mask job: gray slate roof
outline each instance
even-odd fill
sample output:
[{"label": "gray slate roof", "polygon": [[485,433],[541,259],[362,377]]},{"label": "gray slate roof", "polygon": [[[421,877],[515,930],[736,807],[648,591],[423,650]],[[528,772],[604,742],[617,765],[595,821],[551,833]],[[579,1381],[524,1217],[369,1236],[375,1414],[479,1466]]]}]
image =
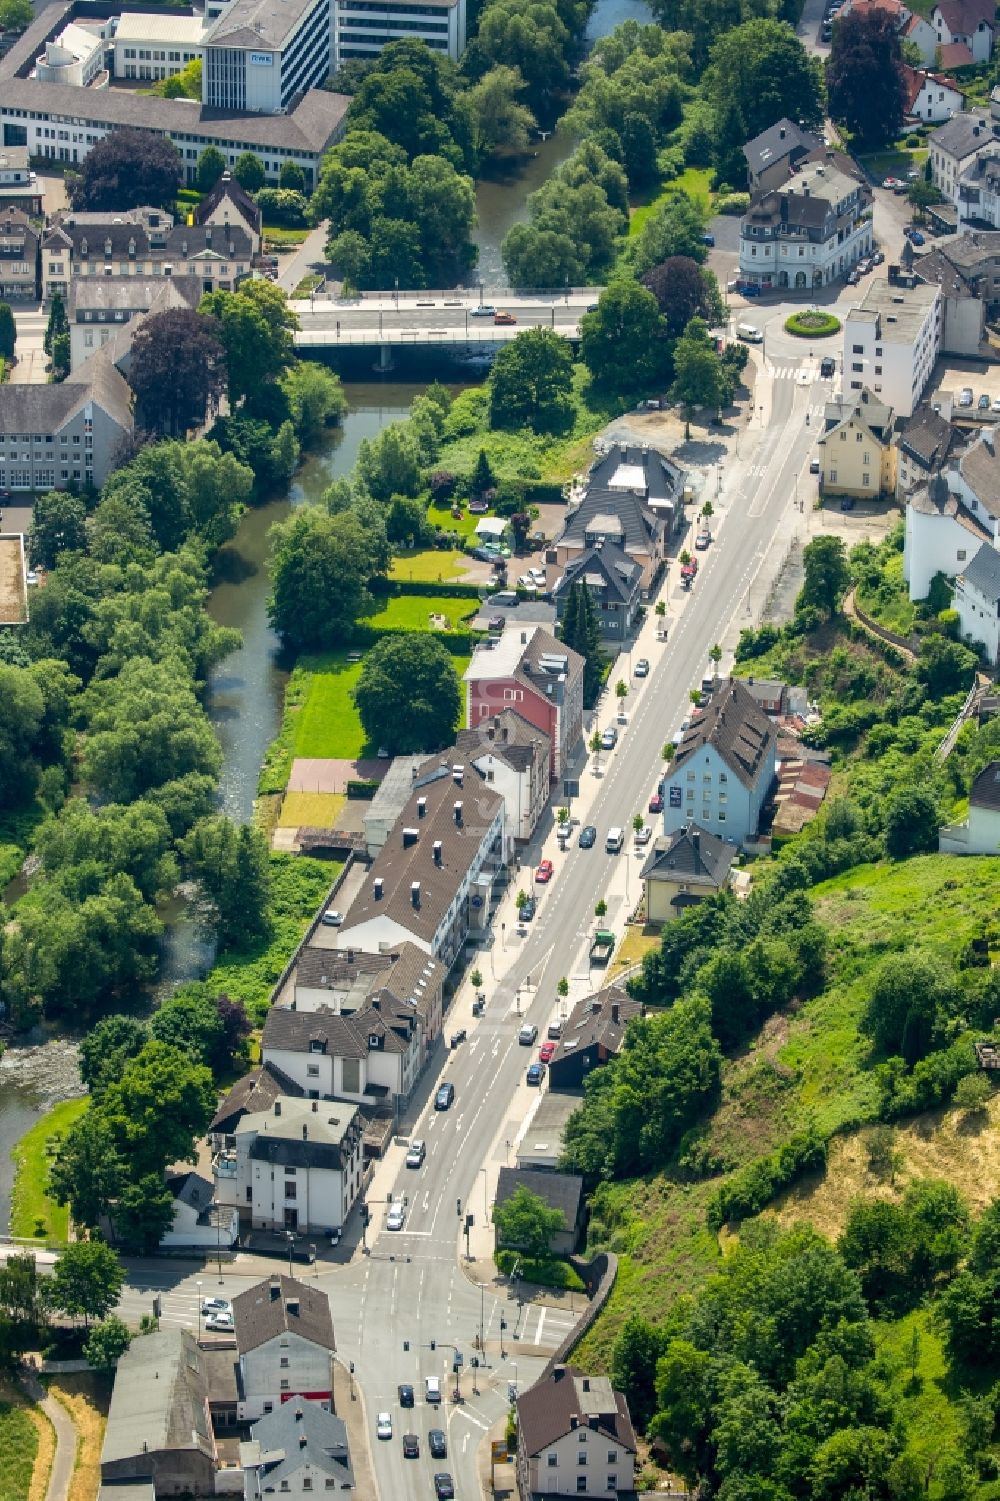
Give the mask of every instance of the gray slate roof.
[{"label": "gray slate roof", "polygon": [[518,772],[525,771],[536,759],[547,765],[550,753],[550,737],[533,725],[514,709],[504,709],[498,714],[479,722],[475,727],[460,731],[456,738],[456,752],[467,765],[490,755],[509,765]]},{"label": "gray slate roof", "polygon": [[671,777],[690,761],[696,753],[707,745],[713,746],[729,768],[748,787],[753,787],[776,740],[775,731],[769,720],[738,679],[731,678],[714,692],[707,706],[685,733],[670,767]]},{"label": "gray slate roof", "polygon": [[198,203],[194,211],[194,222],[199,225],[206,223],[218,205],[224,201],[230,202],[237,213],[259,234],[262,227],[262,214],[257,204],[230,172],[226,170],[213,189]]},{"label": "gray slate roof", "polygon": [[972,112],[962,112],[953,117],[931,133],[929,140],[932,147],[938,147],[960,160],[993,141],[993,135],[989,116]]},{"label": "gray slate roof", "polygon": [[287,1097],[276,1100],[270,1111],[243,1117],[237,1134],[257,1133],[249,1151],[250,1159],[278,1165],[339,1171],[351,1157],[363,1128],[357,1105],[343,1101],[324,1101]]},{"label": "gray slate roof", "polygon": [[259,1419],[251,1428],[251,1442],[240,1444],[240,1462],[245,1470],[259,1470],[255,1493],[280,1493],[295,1501],[300,1497],[327,1490],[331,1478],[335,1490],[350,1489],[354,1484],[346,1425],[340,1417],[323,1409],[318,1403],[297,1396]]},{"label": "gray slate roof", "polygon": [[747,143],[743,148],[750,172],[755,175],[773,166],[775,162],[784,159],[795,160],[822,146],[822,140],[813,133],[806,131],[785,116]]},{"label": "gray slate roof", "polygon": [[576,1004],[568,1020],[563,1026],[563,1032],[552,1060],[553,1064],[595,1046],[602,1046],[610,1053],[620,1052],[628,1021],[644,1015],[644,1006],[632,998],[620,985],[610,985],[596,994],[587,997]]},{"label": "gray slate roof", "polygon": [[194,1334],[178,1328],[166,1328],[136,1338],[119,1362],[102,1451],[102,1465],[147,1453],[191,1449],[210,1456],[214,1447],[208,1416],[206,1376]]},{"label": "gray slate roof", "polygon": [[568,1231],[574,1230],[577,1224],[583,1190],[583,1179],[580,1175],[542,1170],[515,1168],[505,1166],[500,1168],[495,1199],[495,1205],[504,1205],[520,1187],[543,1199],[549,1209],[557,1209],[563,1214],[563,1228]]},{"label": "gray slate roof", "polygon": [[626,603],[633,599],[641,584],[641,566],[629,558],[625,552],[613,543],[599,543],[567,561],[562,578],[555,585],[555,593],[565,593],[577,582],[594,575],[598,576],[613,596]]},{"label": "gray slate roof", "polygon": [[959,461],[959,471],[986,512],[993,517],[1000,517],[1000,464],[995,451],[996,440],[992,433],[984,433],[982,437],[968,448]]},{"label": "gray slate roof", "polygon": [[1000,811],[1000,760],[994,760],[980,772],[974,780],[970,794],[970,805]]},{"label": "gray slate roof", "polygon": [[253,1070],[238,1080],[223,1098],[208,1128],[209,1133],[231,1133],[240,1119],[246,1114],[270,1109],[278,1097],[304,1095],[304,1090],[282,1070],[266,1061],[260,1068]]},{"label": "gray slate roof", "polygon": [[928,404],[922,404],[906,424],[899,441],[899,446],[908,456],[928,471],[943,462],[957,435],[956,429]]},{"label": "gray slate roof", "polygon": [[88,401],[97,404],[125,431],[130,429],[132,421],[132,392],[105,347],[90,357],[63,383],[40,385],[4,383],[0,387],[0,435],[10,433],[57,433]]},{"label": "gray slate roof", "polygon": [[990,543],[984,543],[964,571],[963,577],[966,584],[992,605],[1000,601],[1000,554]]},{"label": "gray slate roof", "polygon": [[623,551],[644,554],[652,553],[664,536],[666,524],[645,502],[641,496],[632,492],[607,489],[592,486],[575,512],[568,516],[562,533],[557,540],[563,543],[578,543],[588,547],[587,534],[595,530],[595,524],[600,517],[614,517],[620,524]]},{"label": "gray slate roof", "polygon": [[332,1352],[336,1349],[333,1324],[328,1297],[314,1286],[281,1274],[274,1275],[240,1293],[233,1301],[233,1317],[238,1351],[241,1356],[285,1333],[293,1333]]},{"label": "gray slate roof", "polygon": [[655,880],[680,881],[717,890],[725,883],[731,866],[738,853],[736,846],[701,828],[695,823],[689,823],[668,836],[657,838],[641,870],[641,878]]}]

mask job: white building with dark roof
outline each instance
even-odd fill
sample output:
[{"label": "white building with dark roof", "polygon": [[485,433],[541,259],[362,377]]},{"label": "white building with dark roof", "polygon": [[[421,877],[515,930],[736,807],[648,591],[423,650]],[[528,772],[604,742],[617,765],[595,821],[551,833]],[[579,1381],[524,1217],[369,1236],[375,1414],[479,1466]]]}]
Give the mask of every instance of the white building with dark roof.
[{"label": "white building with dark roof", "polygon": [[858,306],[850,309],[844,322],[843,363],[845,394],[868,388],[900,417],[909,417],[914,411],[929,380],[942,345],[944,312],[941,288],[919,282],[911,287],[890,284],[886,279],[872,280]]},{"label": "white building with dark roof", "polygon": [[664,833],[670,836],[690,823],[735,845],[752,840],[759,828],[761,813],[776,780],[777,738],[774,727],[740,680],[732,678],[716,687],[706,707],[694,717],[682,739],[664,777]]},{"label": "white building with dark roof", "polygon": [[252,1424],[249,1441],[241,1443],[239,1449],[240,1466],[244,1475],[244,1501],[262,1501],[280,1493],[290,1501],[315,1501],[318,1493],[353,1491],[355,1481],[350,1459],[347,1430],[343,1420],[314,1402],[297,1396]]},{"label": "white building with dark roof", "polygon": [[60,384],[39,385],[3,383],[0,387],[0,490],[41,492],[76,485],[102,487],[134,432],[131,389],[106,350],[96,353]]},{"label": "white building with dark roof", "polygon": [[959,615],[961,635],[971,642],[982,646],[986,659],[992,668],[1000,664],[1000,553],[991,543],[983,543],[961,573],[956,576],[953,607]]},{"label": "white building with dark roof", "polygon": [[232,1305],[237,1352],[237,1421],[254,1422],[297,1396],[314,1401],[327,1410],[332,1410],[332,1362],[336,1347],[333,1322],[327,1295],[311,1284],[280,1274],[261,1281],[237,1296]]},{"label": "white building with dark roof", "polygon": [[307,1098],[279,1097],[268,1111],[245,1115],[235,1129],[235,1149],[221,1163],[236,1170],[220,1175],[215,1195],[219,1200],[236,1198],[233,1207],[253,1229],[317,1236],[343,1227],[362,1188],[364,1123],[357,1106],[343,1100],[325,1101]]},{"label": "white building with dark roof", "polygon": [[549,800],[550,790],[549,772],[551,747],[548,735],[513,709],[504,709],[499,714],[481,721],[473,728],[460,731],[456,739],[456,757],[466,765],[471,765],[504,800],[507,826],[514,841],[525,842],[530,839]]},{"label": "white building with dark roof", "polygon": [[102,1489],[123,1486],[131,1482],[151,1482],[158,1497],[173,1495],[213,1496],[219,1460],[209,1409],[209,1386],[206,1357],[189,1330],[174,1327],[136,1337],[118,1363],[101,1454],[100,1472]]},{"label": "white building with dark roof", "polygon": [[784,117],[744,145],[743,153],[747,161],[749,189],[752,194],[776,187],[785,182],[800,162],[823,144],[821,137]]},{"label": "white building with dark roof", "polygon": [[575,584],[580,583],[590,594],[602,639],[612,644],[619,644],[629,636],[642,602],[643,569],[639,561],[628,556],[621,547],[609,542],[599,542],[567,561],[563,574],[556,582],[553,589],[558,620],[563,620]]},{"label": "white building with dark roof", "polygon": [[607,1377],[589,1376],[573,1368],[557,1365],[517,1399],[517,1480],[522,1501],[559,1496],[580,1496],[595,1501],[614,1501],[619,1494],[634,1492],[634,1469],[637,1445],[625,1396],[613,1389]]},{"label": "white building with dark roof", "polygon": [[927,483],[914,487],[908,495],[905,512],[903,570],[911,600],[925,599],[937,572],[951,579],[962,573],[984,542],[1000,549],[1000,467],[995,456],[995,432],[987,427],[965,451],[954,454],[933,473]]},{"label": "white building with dark roof", "polygon": [[157,279],[126,276],[81,277],[72,281],[66,307],[70,328],[70,369],[77,370],[96,351],[113,341],[119,330],[139,315],[160,313],[177,308],[196,310],[203,294],[203,279],[193,272]]},{"label": "white building with dark roof", "polygon": [[968,816],[962,824],[945,826],[939,832],[939,852],[944,853],[995,856],[1000,855],[1000,761],[994,760],[976,775],[970,791]]},{"label": "white building with dark roof", "polygon": [[930,135],[928,142],[933,183],[950,203],[957,205],[959,200],[959,188],[962,177],[973,164],[979,152],[992,143],[994,137],[993,126],[989,116],[981,112],[961,112],[942,125]]},{"label": "white building with dark roof", "polygon": [[845,276],[872,247],[871,191],[854,173],[847,159],[832,150],[822,153],[822,159],[804,161],[785,183],[757,192],[740,224],[739,272],[741,280],[762,289],[774,287],[806,289],[826,285]]}]

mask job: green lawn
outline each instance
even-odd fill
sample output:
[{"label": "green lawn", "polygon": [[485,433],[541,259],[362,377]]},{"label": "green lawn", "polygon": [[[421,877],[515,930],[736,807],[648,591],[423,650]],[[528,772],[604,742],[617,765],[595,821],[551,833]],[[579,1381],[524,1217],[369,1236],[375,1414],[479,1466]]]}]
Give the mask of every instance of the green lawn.
[{"label": "green lawn", "polygon": [[646,221],[671,194],[681,190],[696,200],[701,200],[708,209],[711,205],[712,196],[710,185],[712,173],[710,169],[701,169],[689,167],[678,177],[663,185],[650,200],[637,206],[631,211],[629,225],[629,235],[633,236],[638,234]]},{"label": "green lawn", "polygon": [[26,1409],[22,1406],[0,1402],[0,1497],[0,1501],[27,1501],[38,1445],[38,1433]]},{"label": "green lawn", "polygon": [[868,154],[859,156],[860,162],[870,171],[874,178],[880,181],[888,176],[905,178],[908,171],[923,168],[929,152],[924,148],[905,148]]},{"label": "green lawn", "polygon": [[412,552],[403,552],[393,558],[389,576],[393,581],[444,582],[461,578],[469,561],[466,555],[455,549],[437,549],[431,548]]},{"label": "green lawn", "polygon": [[[875,1324],[876,1349],[888,1378],[893,1413],[907,1433],[908,1443],[921,1458],[930,1461],[946,1449],[961,1448],[964,1435],[960,1409],[948,1396],[949,1372],[941,1338],[930,1309],[918,1309],[895,1322],[879,1322]],[[915,1352],[917,1356],[915,1371],[912,1357]]]},{"label": "green lawn", "polygon": [[309,231],[305,228],[292,228],[265,225],[262,232],[264,240],[277,247],[293,248],[303,243]]},{"label": "green lawn", "polygon": [[475,601],[465,598],[441,597],[418,595],[401,595],[386,601],[384,607],[375,614],[366,618],[362,623],[375,629],[400,628],[418,631],[428,631],[434,629],[429,618],[432,613],[447,618],[450,630],[463,628],[465,620],[476,613],[477,607]]},{"label": "green lawn", "polygon": [[365,739],[352,695],[361,670],[361,662],[348,662],[346,653],[330,653],[301,659],[300,668],[311,676],[308,688],[295,722],[293,756],[298,757],[325,757],[349,759],[362,755]]},{"label": "green lawn", "polygon": [[15,1178],[12,1196],[11,1233],[14,1237],[38,1239],[63,1245],[68,1239],[69,1212],[67,1206],[60,1206],[47,1196],[49,1149],[87,1109],[90,1100],[86,1097],[59,1103],[36,1123],[13,1149],[11,1155],[15,1165]]}]

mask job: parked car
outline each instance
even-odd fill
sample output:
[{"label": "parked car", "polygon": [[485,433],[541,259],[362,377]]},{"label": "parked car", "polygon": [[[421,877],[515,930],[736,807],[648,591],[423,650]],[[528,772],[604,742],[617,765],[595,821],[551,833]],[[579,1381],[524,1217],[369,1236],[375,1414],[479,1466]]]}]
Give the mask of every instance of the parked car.
[{"label": "parked car", "polygon": [[494,554],[482,546],[477,546],[471,550],[471,555],[474,559],[489,562],[494,562]]},{"label": "parked car", "polygon": [[663,798],[661,793],[657,790],[650,798],[648,804],[648,812],[655,814],[660,814],[663,810]]},{"label": "parked car", "polygon": [[209,1297],[202,1300],[201,1310],[203,1316],[210,1316],[217,1313],[232,1313],[231,1304],[229,1300],[223,1298],[213,1297]]},{"label": "parked car", "polygon": [[990,409],[990,399],[988,395],[984,393],[979,398],[977,405],[978,409],[982,411]]},{"label": "parked car", "polygon": [[546,1066],[549,1063],[556,1050],[557,1044],[554,1040],[549,1040],[542,1045],[539,1051],[539,1062]]},{"label": "parked car", "polygon": [[703,244],[710,247],[714,247],[716,243],[714,234],[707,232],[702,233],[701,240]]},{"label": "parked car", "polygon": [[840,510],[843,512],[848,512],[853,510],[855,506],[855,501],[854,497],[848,496],[841,497],[840,506]]},{"label": "parked car", "polygon": [[831,356],[826,356],[821,359],[820,370],[821,378],[830,378],[835,374],[836,366],[835,358]]},{"label": "parked car", "polygon": [[412,1385],[408,1384],[400,1384],[398,1387],[398,1398],[400,1406],[404,1408],[412,1408],[415,1404],[414,1390]]},{"label": "parked car", "polygon": [[421,1168],[426,1156],[426,1143],[420,1139],[415,1139],[410,1142],[405,1161],[406,1168]]},{"label": "parked car", "polygon": [[624,708],[620,708],[616,715],[616,725],[620,727],[626,727],[629,721],[629,717],[628,713]]},{"label": "parked car", "polygon": [[538,567],[528,569],[528,575],[536,586],[544,589],[547,579],[546,571]]},{"label": "parked car", "polygon": [[698,532],[695,541],[695,546],[697,550],[705,550],[709,547],[711,540],[711,533],[707,528]]},{"label": "parked car", "polygon": [[435,1098],[435,1111],[443,1111],[449,1109],[455,1098],[455,1087],[449,1082],[444,1082],[438,1089]]},{"label": "parked car", "polygon": [[885,258],[884,253],[880,250],[876,250],[873,255],[873,265],[877,266],[884,264]]},{"label": "parked car", "polygon": [[428,1443],[431,1456],[435,1458],[442,1458],[447,1456],[447,1443],[445,1431],[433,1427],[428,1433]]},{"label": "parked car", "polygon": [[489,317],[491,318],[496,316],[496,310],[494,306],[486,304],[482,304],[470,310],[469,316],[474,317]]},{"label": "parked car", "polygon": [[230,1333],[234,1332],[234,1321],[232,1312],[216,1312],[208,1317],[205,1321],[205,1330],[211,1332]]},{"label": "parked car", "polygon": [[512,325],[516,324],[517,320],[515,316],[509,312],[505,311],[497,311],[494,316],[494,323],[498,325]]},{"label": "parked car", "polygon": [[506,620],[504,616],[500,615],[490,617],[487,623],[487,627],[490,632],[502,633],[505,627]]},{"label": "parked car", "polygon": [[396,1201],[391,1204],[386,1220],[386,1230],[394,1232],[401,1231],[405,1225],[406,1211],[402,1201]]},{"label": "parked car", "polygon": [[537,909],[536,901],[530,896],[527,901],[523,903],[519,910],[519,920],[525,923],[530,922],[533,918]]},{"label": "parked car", "polygon": [[543,1066],[536,1062],[531,1064],[526,1071],[526,1082],[529,1086],[536,1087],[540,1087],[543,1078],[544,1072]]},{"label": "parked car", "polygon": [[518,1035],[518,1043],[523,1046],[533,1046],[538,1034],[538,1029],[536,1025],[530,1023],[526,1023],[521,1026]]},{"label": "parked car", "polygon": [[597,836],[597,831],[595,826],[591,825],[585,825],[581,830],[578,841],[579,848],[590,848],[594,846]]},{"label": "parked car", "polygon": [[618,733],[615,726],[608,726],[603,732],[601,738],[601,746],[603,750],[611,750],[615,748],[618,738]]},{"label": "parked car", "polygon": [[434,1475],[434,1481],[436,1501],[454,1501],[455,1492],[451,1475],[445,1471]]},{"label": "parked car", "polygon": [[852,269],[846,278],[848,285],[855,286],[859,284],[860,278],[858,271],[856,269]]},{"label": "parked car", "polygon": [[966,386],[960,392],[958,405],[962,408],[971,408],[974,400],[974,394],[972,388]]},{"label": "parked car", "polygon": [[547,1030],[547,1037],[551,1040],[557,1041],[561,1038],[562,1032],[562,1023],[558,1021],[549,1024]]},{"label": "parked car", "polygon": [[387,1412],[380,1412],[377,1416],[377,1435],[378,1439],[382,1440],[386,1439],[391,1440],[392,1436],[392,1422],[391,1415]]},{"label": "parked car", "polygon": [[544,859],[539,864],[535,871],[535,881],[544,884],[551,880],[554,870],[552,861],[548,859]]},{"label": "parked car", "polygon": [[992,411],[996,412],[1000,412],[1000,396],[998,396],[993,399],[992,406]]},{"label": "parked car", "polygon": [[334,910],[329,910],[322,915],[321,921],[322,925],[334,927],[339,927],[344,922],[344,915],[340,911]]},{"label": "parked car", "polygon": [[925,244],[925,237],[923,233],[916,229],[912,229],[909,233],[909,237],[913,245],[917,246],[921,246]]},{"label": "parked car", "polygon": [[650,841],[652,837],[652,828],[645,824],[642,828],[635,832],[634,841],[636,847],[641,849],[645,847]]},{"label": "parked car", "polygon": [[467,1036],[467,1032],[465,1028],[457,1030],[451,1034],[450,1045],[453,1050],[466,1041]]},{"label": "parked car", "polygon": [[524,574],[518,577],[517,583],[519,588],[529,591],[534,591],[536,588],[535,580],[528,574]]},{"label": "parked car", "polygon": [[814,457],[810,462],[809,470],[810,474],[820,474],[820,461],[818,457]]},{"label": "parked car", "polygon": [[648,658],[642,657],[637,661],[634,671],[634,676],[638,678],[644,678],[649,675],[650,665]]},{"label": "parked car", "polygon": [[415,1434],[409,1433],[403,1435],[402,1445],[404,1458],[419,1458],[419,1437]]}]

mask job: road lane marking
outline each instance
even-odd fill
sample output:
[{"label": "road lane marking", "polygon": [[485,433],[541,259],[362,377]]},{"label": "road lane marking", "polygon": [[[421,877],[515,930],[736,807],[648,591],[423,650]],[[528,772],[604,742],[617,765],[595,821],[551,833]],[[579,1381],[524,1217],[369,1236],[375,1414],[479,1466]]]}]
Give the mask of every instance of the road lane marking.
[{"label": "road lane marking", "polygon": [[543,1305],[540,1309],[538,1323],[534,1341],[535,1345],[539,1345],[541,1342],[543,1329],[546,1316],[546,1309]]}]

